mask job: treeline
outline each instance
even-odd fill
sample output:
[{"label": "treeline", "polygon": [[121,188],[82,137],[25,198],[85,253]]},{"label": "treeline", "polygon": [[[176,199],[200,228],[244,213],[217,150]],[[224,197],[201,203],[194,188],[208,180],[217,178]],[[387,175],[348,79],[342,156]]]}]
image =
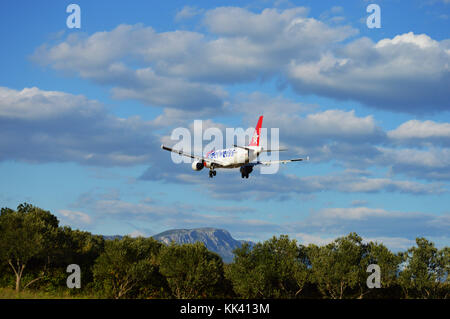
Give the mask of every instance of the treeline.
[{"label": "treeline", "polygon": [[[70,290],[70,294],[100,298],[417,298],[448,298],[450,289],[448,274],[450,265],[450,247],[438,250],[433,243],[424,238],[416,238],[417,246],[400,253],[393,253],[380,243],[366,243],[354,232],[327,245],[301,245],[285,236],[276,237],[253,246],[244,245],[235,251],[234,261],[230,264],[224,264],[218,255],[207,250],[203,244],[164,245],[151,238],[129,238],[106,240],[101,236],[65,227],[60,227],[57,218],[47,211],[26,203],[18,206],[16,210],[2,207],[0,217],[0,286],[14,288],[18,291],[27,290],[54,292]],[[81,270],[81,289],[69,289],[65,283],[70,274],[65,271],[69,264],[78,264]],[[381,288],[368,289],[366,282],[369,275],[366,271],[369,264],[377,264],[381,270]]]}]

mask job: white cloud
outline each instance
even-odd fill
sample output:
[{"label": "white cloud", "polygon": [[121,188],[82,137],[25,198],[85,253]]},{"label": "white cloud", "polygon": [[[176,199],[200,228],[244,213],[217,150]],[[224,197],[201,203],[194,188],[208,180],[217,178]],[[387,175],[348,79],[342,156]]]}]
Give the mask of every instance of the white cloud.
[{"label": "white cloud", "polygon": [[153,124],[142,120],[138,117],[120,118],[110,114],[102,104],[84,97],[61,92],[47,91],[36,88],[17,90],[0,87],[0,135],[1,161],[9,159],[32,162],[74,162],[93,165],[133,165],[147,163],[152,159],[151,149],[155,149],[160,145],[152,132]]},{"label": "white cloud", "polygon": [[204,10],[196,8],[196,7],[189,6],[185,5],[181,10],[177,11],[175,18],[175,21],[181,21],[187,19],[193,18],[193,17],[198,15],[202,13]]},{"label": "white cloud", "polygon": [[[382,237],[364,237],[362,242],[367,243],[372,242],[381,243],[390,249],[394,251],[403,251],[408,249],[415,245],[415,240],[401,237],[389,237],[386,236]],[[332,242],[339,237],[345,236],[348,234],[337,234],[333,236],[327,236],[323,234],[296,233],[292,236],[297,239],[301,245],[305,245],[314,244],[320,246],[326,245]]]},{"label": "white cloud", "polygon": [[36,87],[28,88],[19,91],[5,87],[0,87],[0,118],[31,120],[54,119],[63,116],[84,116],[95,115],[102,111],[102,105],[96,101],[90,100],[80,95],[75,95],[54,91],[44,91],[40,90]]},{"label": "white cloud", "polygon": [[[359,140],[361,142],[371,142],[383,140],[385,135],[382,129],[377,124],[375,120],[371,115],[363,117],[357,116],[354,110],[348,111],[336,109],[331,109],[323,111],[316,111],[318,106],[301,103],[281,96],[273,97],[257,92],[246,95],[242,94],[237,97],[239,100],[234,103],[233,110],[244,113],[245,120],[250,124],[254,125],[255,118],[260,114],[264,114],[264,127],[269,128],[282,128],[281,133],[283,142],[301,147],[312,146],[322,146],[324,142],[331,141],[354,142]],[[259,111],[257,114],[255,110]]]},{"label": "white cloud", "polygon": [[337,237],[335,236],[330,236],[324,237],[323,235],[319,234],[298,233],[294,233],[293,237],[298,240],[300,244],[305,245],[314,244],[320,246],[326,245],[334,241]]},{"label": "white cloud", "polygon": [[58,214],[62,216],[63,218],[63,222],[66,224],[78,226],[84,226],[92,224],[93,220],[89,214],[78,211],[68,210],[64,209],[58,211]]},{"label": "white cloud", "polygon": [[211,32],[215,34],[233,37],[247,36],[253,39],[259,39],[265,41],[273,39],[276,33],[281,34],[285,28],[290,28],[296,24],[298,19],[304,18],[308,10],[302,7],[294,8],[281,11],[274,9],[265,9],[260,13],[254,13],[246,9],[237,7],[219,7],[206,12],[204,22]]},{"label": "white cloud", "polygon": [[290,233],[325,234],[347,234],[351,232],[355,232],[367,239],[384,238],[388,237],[393,238],[401,236],[403,238],[411,240],[417,237],[444,236],[448,241],[449,214],[436,215],[432,214],[417,212],[408,212],[392,211],[380,208],[360,207],[351,207],[347,208],[335,207],[331,207],[311,212],[309,216],[305,220],[293,223],[286,226]]},{"label": "white cloud", "polygon": [[286,175],[281,172],[273,175],[261,175],[257,170],[252,173],[254,177],[243,182],[237,171],[231,172],[220,171],[216,183],[212,184],[205,178],[206,174],[189,171],[189,167],[185,167],[180,173],[163,172],[157,168],[150,167],[140,178],[144,180],[162,180],[179,183],[196,185],[199,189],[208,191],[209,195],[214,198],[238,201],[251,198],[258,200],[284,200],[296,195],[307,194],[329,191],[348,193],[368,193],[393,192],[420,195],[441,194],[448,191],[441,183],[423,183],[405,180],[397,180],[389,178],[378,178],[363,176],[357,173],[349,172],[344,172],[319,176],[315,175],[303,177],[298,177],[294,175]]},{"label": "white cloud", "polygon": [[[216,37],[211,37],[201,33],[188,31],[156,32],[153,28],[140,25],[121,25],[110,31],[98,32],[86,37],[72,35],[62,42],[52,46],[44,45],[37,49],[33,56],[34,61],[62,71],[78,73],[81,77],[93,80],[101,84],[112,84],[115,88],[114,93],[136,91],[133,96],[156,95],[163,97],[162,106],[174,107],[174,103],[164,104],[164,98],[177,98],[179,88],[194,86],[200,81],[207,92],[209,83],[231,83],[251,81],[263,77],[272,76],[285,68],[287,60],[300,58],[315,59],[318,51],[325,46],[345,39],[357,33],[357,30],[347,26],[332,28],[317,20],[305,17],[306,9],[298,8],[283,10],[267,9],[258,14],[242,8],[226,7],[208,10],[204,16],[204,23]],[[181,91],[181,96],[177,101],[178,107],[183,109],[183,98],[197,96],[196,100],[201,100],[201,92],[193,91],[189,97]],[[182,84],[170,89],[172,94],[158,91],[168,86],[173,82]],[[153,104],[159,103],[149,98],[140,100]],[[187,9],[183,13],[192,12],[191,8]],[[141,76],[143,72],[152,76]],[[124,61],[132,61],[128,66]],[[156,85],[162,81],[161,86]]]},{"label": "white cloud", "polygon": [[412,31],[404,34],[395,36],[394,38],[390,39],[389,38],[380,40],[375,46],[376,48],[380,48],[402,44],[404,43],[409,44],[413,44],[423,49],[432,47],[436,48],[439,47],[439,42],[432,39],[428,36],[424,34],[415,35]]},{"label": "white cloud", "polygon": [[365,207],[353,207],[349,208],[330,208],[321,210],[319,213],[320,216],[326,219],[339,219],[360,220],[365,219],[371,217],[385,217],[389,215],[387,211],[383,209],[376,209]]},{"label": "white cloud", "polygon": [[142,232],[138,230],[134,230],[134,231],[127,235],[133,238],[142,237],[147,237],[145,236],[147,235]]},{"label": "white cloud", "polygon": [[349,99],[355,100],[376,108],[409,113],[430,113],[448,109],[450,74],[450,52],[446,41],[437,41],[424,34],[418,35],[411,33],[396,36],[392,39],[384,39],[375,44],[369,38],[360,38],[338,49],[321,52],[319,61],[292,61],[289,73],[289,78],[295,89],[301,93],[314,93],[344,100]]},{"label": "white cloud", "polygon": [[390,166],[394,173],[401,173],[418,178],[445,180],[450,179],[450,148],[444,148],[430,147],[424,150],[420,149],[409,148],[395,149],[383,147],[376,147],[382,154],[374,160],[376,164],[382,166]]},{"label": "white cloud", "polygon": [[364,243],[373,242],[381,243],[391,250],[395,252],[396,251],[404,251],[414,246],[415,244],[415,240],[401,237],[375,237],[371,238],[364,238]]},{"label": "white cloud", "polygon": [[424,121],[414,120],[409,120],[398,127],[394,130],[389,131],[387,134],[389,138],[400,141],[405,140],[414,140],[416,143],[418,140],[429,141],[433,141],[446,140],[450,145],[450,123],[439,123],[429,120]]},{"label": "white cloud", "polygon": [[[366,37],[347,42],[359,32],[348,25],[331,26],[321,21],[307,16],[307,9],[299,7],[282,10],[270,8],[257,12],[237,7],[220,7],[203,12],[203,23],[207,29],[205,33],[185,31],[156,32],[153,28],[140,25],[121,25],[110,31],[98,32],[86,37],[70,35],[62,42],[53,46],[43,45],[32,55],[35,61],[61,71],[72,72],[101,84],[111,84],[115,97],[136,98],[147,104],[173,108],[190,109],[204,99],[207,108],[220,108],[224,99],[220,84],[242,83],[275,78],[291,85],[299,94],[310,93],[345,100],[349,99],[358,101],[373,107],[408,113],[430,113],[446,109],[449,97],[450,69],[450,49],[448,40],[437,41],[425,34],[404,33],[375,43]],[[192,7],[186,7],[178,13],[183,17],[198,13]]]}]

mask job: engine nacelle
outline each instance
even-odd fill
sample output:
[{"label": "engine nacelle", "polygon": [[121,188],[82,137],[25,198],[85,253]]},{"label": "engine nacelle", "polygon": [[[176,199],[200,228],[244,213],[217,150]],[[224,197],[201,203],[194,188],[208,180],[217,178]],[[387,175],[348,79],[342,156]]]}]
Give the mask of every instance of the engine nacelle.
[{"label": "engine nacelle", "polygon": [[192,164],[192,169],[195,171],[199,171],[203,169],[204,167],[204,162],[202,161],[194,161]]},{"label": "engine nacelle", "polygon": [[241,174],[242,174],[246,175],[251,173],[253,171],[253,167],[251,166],[241,166],[240,169]]}]

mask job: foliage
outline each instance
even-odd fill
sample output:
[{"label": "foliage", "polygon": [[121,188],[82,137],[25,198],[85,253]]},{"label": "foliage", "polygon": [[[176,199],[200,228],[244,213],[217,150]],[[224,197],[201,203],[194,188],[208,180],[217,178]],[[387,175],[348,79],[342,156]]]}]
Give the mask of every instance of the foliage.
[{"label": "foliage", "polygon": [[201,243],[179,245],[173,244],[163,248],[161,252],[161,273],[165,276],[175,298],[203,298],[215,296],[223,292],[217,291],[217,286],[224,280],[223,275],[223,263],[220,257],[216,254],[211,252]]},{"label": "foliage", "polygon": [[305,264],[302,259],[301,250],[299,249],[295,240],[291,241],[287,236],[282,236],[278,239],[275,237],[263,243],[256,244],[252,249],[247,243],[240,248],[235,250],[235,256],[234,263],[231,264],[226,275],[231,280],[234,289],[239,296],[245,298],[291,298],[300,294],[308,278],[309,272]]},{"label": "foliage", "polygon": [[325,297],[336,299],[341,299],[345,297],[350,297],[353,290],[357,289],[361,281],[367,277],[364,258],[366,247],[362,242],[362,238],[352,232],[349,236],[338,238],[333,242],[325,246],[319,247],[311,244],[308,248],[308,254],[312,268],[313,281],[317,284],[318,288]]},{"label": "foliage", "polygon": [[16,211],[6,208],[2,208],[0,216],[0,259],[5,262],[10,266],[16,277],[15,289],[18,291],[22,288],[22,280],[25,269],[31,262],[35,269],[39,269],[39,275],[27,283],[25,287],[42,278],[48,266],[48,262],[52,253],[52,244],[54,241],[58,225],[58,220],[49,212],[25,203],[18,206]]},{"label": "foliage", "polygon": [[[94,279],[107,297],[112,298],[149,297],[152,293],[156,293],[164,279],[159,272],[159,253],[162,245],[153,239],[126,237],[120,240],[116,239],[111,241],[106,242],[105,249],[96,261],[93,269]],[[155,282],[160,284],[155,286]]]},{"label": "foliage", "polygon": [[448,283],[449,259],[449,248],[447,247],[440,251],[436,248],[433,243],[424,238],[416,238],[417,247],[410,248],[407,252],[402,254],[405,265],[404,269],[400,272],[399,280],[403,289],[406,298],[412,297],[417,298],[439,298],[441,294],[448,295],[448,288],[443,290],[442,287],[444,282]]},{"label": "foliage", "polygon": [[[0,298],[182,298],[413,298],[448,298],[450,290],[450,247],[437,249],[433,243],[424,238],[416,238],[416,246],[399,253],[394,253],[380,243],[365,242],[354,232],[323,246],[312,245],[304,246],[284,235],[251,246],[246,244],[234,251],[235,257],[232,263],[224,264],[218,255],[209,251],[202,243],[165,246],[151,238],[129,238],[107,240],[91,233],[60,226],[57,218],[46,210],[25,203],[19,205],[16,210],[2,207],[0,215]],[[71,263],[81,266],[82,289],[67,289],[66,282],[68,275],[66,269]],[[377,264],[381,270],[381,289],[368,289],[366,282],[368,277],[367,268],[370,264]]]}]

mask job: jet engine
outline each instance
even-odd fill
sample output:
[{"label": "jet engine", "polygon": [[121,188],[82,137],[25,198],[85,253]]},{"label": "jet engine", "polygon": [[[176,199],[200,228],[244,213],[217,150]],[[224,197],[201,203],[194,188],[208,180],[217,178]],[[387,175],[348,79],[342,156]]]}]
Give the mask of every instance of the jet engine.
[{"label": "jet engine", "polygon": [[242,176],[242,178],[248,178],[250,173],[253,171],[253,167],[249,165],[245,165],[240,167],[240,171]]},{"label": "jet engine", "polygon": [[202,161],[194,161],[192,164],[192,169],[195,171],[199,171],[203,169],[204,167],[204,162]]}]

